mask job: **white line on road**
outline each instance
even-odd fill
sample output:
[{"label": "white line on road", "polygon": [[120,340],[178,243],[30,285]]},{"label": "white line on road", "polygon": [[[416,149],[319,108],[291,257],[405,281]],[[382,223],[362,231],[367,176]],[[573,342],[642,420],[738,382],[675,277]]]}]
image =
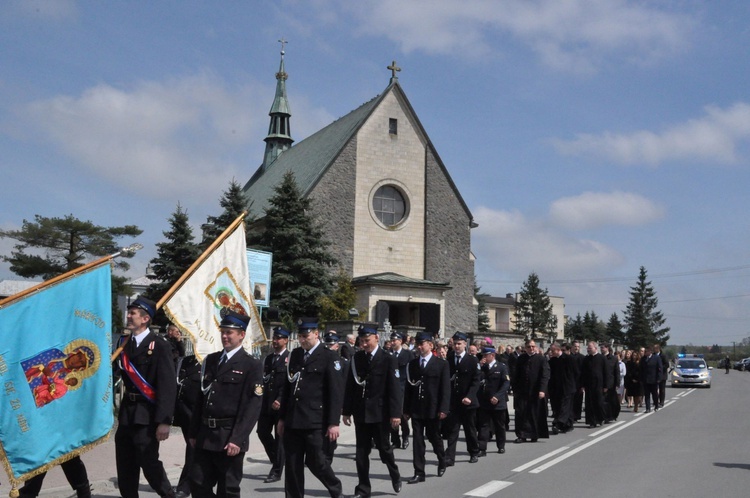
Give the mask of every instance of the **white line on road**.
[{"label": "white line on road", "polygon": [[590,437],[596,437],[612,429],[617,426],[622,424],[626,422],[623,421],[619,421],[610,425],[604,426],[600,430],[593,433],[588,436]]},{"label": "white line on road", "polygon": [[[571,448],[567,446],[564,446],[542,456],[526,464],[516,468],[511,471],[514,472],[522,472],[528,468],[533,466],[540,462],[566,450]],[[578,443],[577,441],[572,444]]]},{"label": "white line on road", "polygon": [[485,498],[490,496],[496,492],[506,488],[513,484],[513,482],[507,481],[491,481],[486,484],[468,492],[464,494],[464,496],[479,497]]}]

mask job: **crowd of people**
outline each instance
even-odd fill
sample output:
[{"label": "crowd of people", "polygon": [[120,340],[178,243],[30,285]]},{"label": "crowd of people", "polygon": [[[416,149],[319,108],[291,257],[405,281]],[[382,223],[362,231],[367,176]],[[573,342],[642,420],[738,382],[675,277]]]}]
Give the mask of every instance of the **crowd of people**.
[{"label": "crowd of people", "polygon": [[[207,356],[202,363],[186,352],[178,328],[169,325],[166,339],[149,330],[156,310],[154,302],[139,297],[129,306],[126,323],[131,333],[124,337],[116,365],[125,386],[115,438],[118,486],[122,498],[137,498],[141,472],[157,495],[171,497],[239,497],[243,463],[254,428],[271,464],[265,483],[284,481],[285,496],[295,498],[305,495],[305,467],[324,485],[332,497],[344,497],[342,484],[332,467],[341,422],[354,426],[356,442],[355,459],[358,479],[353,498],[371,496],[370,459],[374,449],[387,469],[393,490],[400,493],[403,483],[416,484],[427,480],[427,441],[437,461],[436,477],[441,477],[457,462],[458,444],[462,431],[470,465],[486,457],[493,439],[498,454],[504,454],[511,421],[508,408],[512,398],[514,414],[514,443],[521,444],[572,431],[581,419],[591,428],[616,421],[623,405],[637,413],[645,400],[645,412],[662,408],[669,363],[656,344],[632,351],[611,351],[609,345],[589,342],[584,356],[579,343],[553,343],[545,353],[530,339],[522,346],[495,347],[489,338],[471,341],[469,335],[458,331],[445,341],[423,331],[411,337],[397,330],[382,338],[376,325],[361,324],[357,332],[342,338],[332,329],[322,334],[316,317],[301,318],[297,323],[298,348],[287,350],[292,333],[283,327],[273,328],[271,352],[260,361],[242,349],[249,318],[229,310],[220,323],[222,349]],[[186,446],[184,468],[175,486],[171,485],[159,457],[159,443],[168,437],[171,424],[181,427]],[[86,469],[79,457],[62,466],[79,498],[91,497]],[[413,476],[404,478],[393,453],[411,448]],[[37,497],[45,474],[27,481],[19,492],[23,498]]]}]

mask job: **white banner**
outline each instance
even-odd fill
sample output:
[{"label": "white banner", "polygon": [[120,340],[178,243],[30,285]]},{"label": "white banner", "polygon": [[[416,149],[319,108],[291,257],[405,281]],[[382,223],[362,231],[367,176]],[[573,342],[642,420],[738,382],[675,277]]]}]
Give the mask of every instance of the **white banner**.
[{"label": "white banner", "polygon": [[243,346],[251,352],[252,346],[266,340],[266,339],[250,289],[244,223],[240,223],[235,229],[187,278],[181,286],[164,305],[164,310],[168,318],[179,327],[181,331],[191,338],[196,356],[202,361],[206,355],[222,349],[221,337],[219,327],[223,312],[228,309],[251,317]]}]

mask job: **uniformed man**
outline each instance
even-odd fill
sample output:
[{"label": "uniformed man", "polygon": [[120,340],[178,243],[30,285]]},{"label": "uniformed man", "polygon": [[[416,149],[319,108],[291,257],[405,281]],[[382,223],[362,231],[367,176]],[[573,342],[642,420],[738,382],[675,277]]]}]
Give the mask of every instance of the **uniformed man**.
[{"label": "uniformed man", "polygon": [[338,440],[340,419],[343,400],[343,386],[341,376],[341,361],[337,354],[321,346],[317,318],[303,318],[298,321],[298,338],[300,345],[290,355],[287,374],[289,385],[284,399],[281,404],[281,418],[278,424],[279,432],[283,437],[286,456],[285,493],[288,498],[302,498],[305,492],[304,479],[305,464],[328,490],[332,497],[342,497],[342,484],[326,461],[323,449],[323,439]]},{"label": "uniformed man", "polygon": [[413,462],[415,473],[408,483],[413,484],[425,481],[425,433],[438,459],[437,476],[445,475],[446,461],[444,445],[440,432],[440,423],[448,416],[450,405],[450,376],[448,363],[432,354],[434,346],[432,334],[421,332],[416,335],[415,342],[419,355],[409,363],[407,370],[407,382],[404,401],[404,416],[413,422]]},{"label": "uniformed man", "polygon": [[259,417],[263,392],[261,363],[245,351],[242,345],[250,317],[228,310],[220,323],[221,340],[224,350],[208,355],[203,363],[201,383],[201,391],[191,423],[190,433],[191,441],[195,448],[194,462],[191,475],[191,490],[194,498],[213,497],[239,497],[244,455],[249,446],[249,437]]},{"label": "uniformed man", "polygon": [[[397,331],[393,331],[390,336],[391,342],[391,350],[390,354],[397,358],[399,370],[399,381],[402,393],[401,395],[403,404],[403,394],[405,390],[406,382],[406,370],[409,363],[414,357],[414,353],[410,350],[404,347],[404,333]],[[409,423],[402,413],[400,424],[391,430],[391,443],[396,448],[407,449],[409,446],[409,440],[410,432]]]},{"label": "uniformed man", "polygon": [[485,346],[482,350],[484,362],[481,369],[481,375],[480,388],[478,393],[479,409],[477,414],[478,424],[478,442],[480,450],[480,456],[485,456],[491,433],[495,434],[498,453],[505,453],[507,408],[507,394],[510,383],[507,364],[496,360],[496,349],[491,346]]},{"label": "uniformed man", "polygon": [[[325,348],[339,355],[341,351],[339,342],[340,338],[335,331],[329,331],[324,334],[323,341]],[[337,440],[332,440],[324,437],[324,452],[328,464],[332,465],[335,452],[337,448]],[[340,385],[345,386],[347,376],[349,369],[349,360],[340,357],[341,367],[340,372],[342,384]]]},{"label": "uniformed man", "polygon": [[139,479],[141,470],[154,491],[161,496],[175,496],[159,456],[159,442],[168,439],[176,397],[176,379],[172,349],[168,342],[149,330],[157,305],[149,299],[139,297],[128,306],[126,326],[131,332],[118,359],[118,367],[121,371],[125,392],[119,412],[118,427],[115,437],[116,461],[119,492],[123,498],[138,498]]},{"label": "uniformed man", "polygon": [[397,428],[401,421],[402,409],[402,394],[399,379],[400,375],[397,358],[379,347],[378,333],[375,326],[361,325],[358,330],[361,348],[353,357],[350,366],[351,374],[347,376],[343,409],[343,421],[347,426],[351,425],[351,417],[354,417],[356,441],[356,463],[358,479],[354,498],[370,497],[371,492],[369,455],[375,442],[381,460],[387,467],[394,491],[398,493],[402,486],[400,475],[389,440],[391,428]]},{"label": "uniformed man", "polygon": [[181,428],[186,447],[183,467],[175,491],[175,498],[185,498],[190,495],[190,475],[192,471],[194,448],[190,443],[190,424],[201,390],[200,386],[201,374],[201,364],[193,354],[176,358],[177,383],[178,387],[174,414],[173,425]]},{"label": "uniformed man", "polygon": [[269,483],[280,481],[283,470],[285,457],[282,438],[275,429],[279,419],[281,403],[288,385],[286,376],[289,353],[287,348],[290,332],[281,326],[273,328],[272,342],[273,352],[265,357],[263,369],[263,375],[264,391],[260,416],[258,422],[257,434],[272,465],[271,469],[264,482]]},{"label": "uniformed man", "polygon": [[476,463],[480,452],[477,435],[476,414],[479,406],[477,395],[480,380],[479,361],[477,356],[470,354],[467,350],[468,335],[457,331],[453,336],[453,349],[447,352],[447,361],[449,366],[451,383],[451,394],[450,413],[442,425],[442,434],[447,441],[446,454],[446,466],[454,466],[457,443],[459,438],[460,427],[463,427],[468,451],[470,458],[470,463]]}]

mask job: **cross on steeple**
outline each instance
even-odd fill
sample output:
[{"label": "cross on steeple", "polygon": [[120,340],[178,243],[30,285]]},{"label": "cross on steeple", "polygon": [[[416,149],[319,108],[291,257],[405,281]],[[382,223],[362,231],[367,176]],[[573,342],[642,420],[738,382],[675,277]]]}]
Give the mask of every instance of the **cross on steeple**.
[{"label": "cross on steeple", "polygon": [[391,82],[397,81],[399,79],[396,75],[396,73],[401,71],[401,68],[397,66],[396,61],[394,60],[391,65],[387,66],[387,69],[391,70],[392,73]]},{"label": "cross on steeple", "polygon": [[283,37],[277,41],[281,43],[281,54],[282,56],[285,55],[285,44],[289,43],[287,42],[289,41],[285,40]]}]

